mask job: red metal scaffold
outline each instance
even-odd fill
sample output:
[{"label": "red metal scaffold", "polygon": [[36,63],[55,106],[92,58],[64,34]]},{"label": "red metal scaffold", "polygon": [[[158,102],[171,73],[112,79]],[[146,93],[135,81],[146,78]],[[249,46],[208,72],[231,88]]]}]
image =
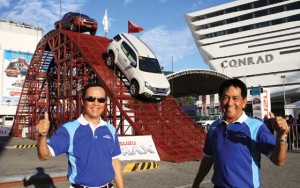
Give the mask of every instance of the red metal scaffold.
[{"label": "red metal scaffold", "polygon": [[115,125],[119,135],[152,135],[155,144],[160,156],[161,160],[178,162],[199,159],[203,156],[202,152],[205,135],[204,131],[196,127],[195,122],[182,111],[174,99],[171,95],[161,102],[144,102],[133,97],[129,94],[127,86],[123,82],[123,76],[120,72],[112,70],[106,66],[104,60],[106,53],[106,49],[110,40],[104,37],[92,36],[65,30],[56,30],[50,32],[40,41],[32,58],[23,87],[12,132],[13,136],[20,137],[23,127],[28,127],[28,137],[32,139],[36,139],[36,127],[41,115],[44,111],[48,111],[51,124],[50,131],[50,135],[62,124],[79,116],[82,110],[81,101],[81,90],[88,81],[92,79],[102,82],[107,92],[107,107],[103,115],[104,119]]}]

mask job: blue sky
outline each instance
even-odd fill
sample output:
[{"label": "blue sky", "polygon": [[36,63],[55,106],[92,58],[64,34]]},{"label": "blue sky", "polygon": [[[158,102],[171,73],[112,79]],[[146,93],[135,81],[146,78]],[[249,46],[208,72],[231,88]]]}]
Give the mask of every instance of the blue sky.
[{"label": "blue sky", "polygon": [[107,37],[111,38],[118,33],[127,32],[127,24],[128,20],[132,21],[138,25],[143,27],[144,31],[134,34],[142,39],[154,52],[163,67],[165,71],[179,71],[189,69],[208,69],[208,67],[204,62],[198,51],[184,17],[188,13],[234,1],[232,0],[0,0],[0,17],[7,20],[12,20],[18,23],[27,23],[36,26],[42,27],[45,33],[53,29],[53,23],[59,19],[61,15],[69,11],[80,12],[88,15],[98,21],[98,28],[97,35],[101,36],[105,36],[103,29],[102,21],[104,14],[106,8],[108,12],[109,28]]}]

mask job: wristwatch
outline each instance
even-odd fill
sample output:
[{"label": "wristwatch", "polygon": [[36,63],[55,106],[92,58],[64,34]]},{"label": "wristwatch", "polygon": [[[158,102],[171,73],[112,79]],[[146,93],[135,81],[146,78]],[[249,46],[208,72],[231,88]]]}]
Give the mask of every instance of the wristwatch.
[{"label": "wristwatch", "polygon": [[276,141],[279,142],[286,142],[287,141],[287,137],[283,138],[285,139],[281,139],[277,138]]}]

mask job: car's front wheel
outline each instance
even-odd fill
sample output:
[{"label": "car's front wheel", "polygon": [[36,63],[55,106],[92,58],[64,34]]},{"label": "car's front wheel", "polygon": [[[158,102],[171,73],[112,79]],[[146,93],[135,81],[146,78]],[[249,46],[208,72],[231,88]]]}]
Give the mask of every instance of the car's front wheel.
[{"label": "car's front wheel", "polygon": [[139,86],[137,82],[136,81],[132,81],[130,84],[130,86],[129,90],[130,94],[134,97],[137,97],[139,93]]},{"label": "car's front wheel", "polygon": [[56,30],[60,28],[60,23],[59,23],[55,25],[54,28],[55,30],[56,28]]},{"label": "car's front wheel", "polygon": [[111,53],[109,53],[106,58],[106,62],[105,60],[107,66],[110,68],[113,68],[114,66],[114,55]]}]

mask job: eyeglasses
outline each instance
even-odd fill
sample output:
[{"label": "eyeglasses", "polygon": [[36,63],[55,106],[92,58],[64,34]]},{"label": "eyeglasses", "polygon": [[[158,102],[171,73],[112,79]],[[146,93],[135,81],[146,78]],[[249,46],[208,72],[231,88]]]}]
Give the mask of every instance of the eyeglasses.
[{"label": "eyeglasses", "polygon": [[104,103],[106,100],[106,98],[102,97],[96,98],[98,97],[88,96],[90,97],[86,97],[83,99],[89,102],[93,102],[97,99],[98,102],[100,103]]}]

